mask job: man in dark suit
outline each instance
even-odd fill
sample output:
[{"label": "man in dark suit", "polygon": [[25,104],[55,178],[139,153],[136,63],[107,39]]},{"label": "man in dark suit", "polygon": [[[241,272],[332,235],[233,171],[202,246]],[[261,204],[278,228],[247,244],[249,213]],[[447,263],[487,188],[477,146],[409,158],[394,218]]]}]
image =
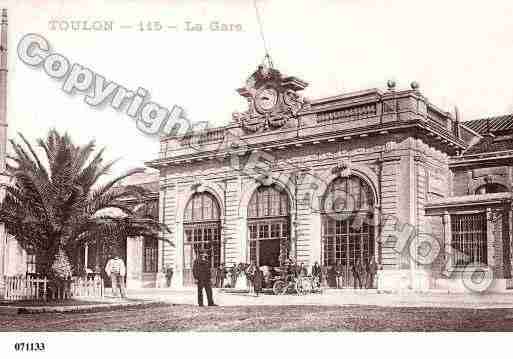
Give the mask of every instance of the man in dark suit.
[{"label": "man in dark suit", "polygon": [[193,264],[193,275],[197,285],[198,306],[203,306],[203,288],[205,290],[207,297],[208,306],[215,306],[213,299],[211,283],[211,271],[210,264],[208,260],[208,255],[205,251],[200,253],[200,258],[195,260]]},{"label": "man in dark suit", "polygon": [[354,289],[358,289],[356,288],[362,289],[362,278],[364,275],[363,271],[364,272],[362,263],[360,259],[358,258],[354,264],[352,270],[353,273]]}]

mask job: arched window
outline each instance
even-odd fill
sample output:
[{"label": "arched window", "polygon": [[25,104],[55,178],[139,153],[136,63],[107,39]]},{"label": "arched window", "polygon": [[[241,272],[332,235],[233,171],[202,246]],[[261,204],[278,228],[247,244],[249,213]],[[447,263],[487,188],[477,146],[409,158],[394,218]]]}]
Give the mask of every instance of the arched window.
[{"label": "arched window", "polygon": [[275,186],[260,186],[254,193],[250,199],[248,211],[248,218],[274,217],[283,216],[288,216],[289,210],[288,196],[286,191],[279,189]]},{"label": "arched window", "polygon": [[349,212],[365,210],[371,210],[373,206],[373,199],[372,190],[368,184],[358,176],[351,176],[349,177],[340,177],[336,179],[330,184],[324,197],[322,210],[326,213],[345,212]]},{"label": "arched window", "polygon": [[214,196],[207,192],[202,192],[194,194],[187,204],[185,211],[184,218],[184,222],[202,222],[216,220],[220,220],[220,214],[219,207],[217,201]]},{"label": "arched window", "polygon": [[321,211],[322,219],[322,265],[334,268],[340,273],[338,282],[328,283],[332,286],[353,287],[354,281],[352,275],[354,266],[359,263],[364,267],[374,255],[374,240],[373,213],[374,197],[371,187],[363,180],[356,176],[337,178],[329,185],[323,198]]},{"label": "arched window", "polygon": [[248,206],[249,253],[250,261],[254,261],[257,265],[262,266],[266,265],[273,267],[279,266],[283,260],[287,258],[289,253],[289,202],[288,195],[286,191],[274,185],[269,186],[261,186],[253,193]]},{"label": "arched window", "polygon": [[210,263],[212,268],[219,268],[221,257],[220,230],[221,225],[220,216],[220,209],[217,199],[211,194],[207,192],[200,192],[193,195],[187,204],[184,214],[184,284],[189,285],[193,284],[192,267],[194,261],[200,252],[205,251],[209,254]]},{"label": "arched window", "polygon": [[482,185],[476,189],[476,194],[482,194],[499,193],[508,192],[508,189],[503,185],[496,183],[487,183],[483,185]]}]

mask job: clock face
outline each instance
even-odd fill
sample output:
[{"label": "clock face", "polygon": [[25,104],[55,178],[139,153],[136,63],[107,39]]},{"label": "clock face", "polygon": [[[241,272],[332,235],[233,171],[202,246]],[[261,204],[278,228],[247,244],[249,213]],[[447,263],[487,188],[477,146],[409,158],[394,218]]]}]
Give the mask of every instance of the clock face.
[{"label": "clock face", "polygon": [[255,100],[256,105],[258,110],[265,112],[269,111],[273,109],[277,103],[278,99],[278,94],[276,90],[272,88],[267,88],[260,90],[256,93]]}]

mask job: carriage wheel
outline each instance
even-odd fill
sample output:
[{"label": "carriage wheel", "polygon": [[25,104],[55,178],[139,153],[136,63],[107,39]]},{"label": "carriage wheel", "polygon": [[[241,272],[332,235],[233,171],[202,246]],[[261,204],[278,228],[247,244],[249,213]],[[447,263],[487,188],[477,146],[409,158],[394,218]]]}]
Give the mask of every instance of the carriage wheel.
[{"label": "carriage wheel", "polygon": [[287,287],[287,285],[284,281],[280,280],[277,280],[274,284],[272,290],[273,288],[273,292],[275,295],[279,295],[284,294],[285,291]]},{"label": "carriage wheel", "polygon": [[312,287],[311,291],[317,293],[322,293],[322,290],[318,278],[312,278],[311,283]]},{"label": "carriage wheel", "polygon": [[301,295],[305,295],[311,293],[313,289],[311,281],[307,278],[299,278],[295,284],[295,288],[298,294]]}]

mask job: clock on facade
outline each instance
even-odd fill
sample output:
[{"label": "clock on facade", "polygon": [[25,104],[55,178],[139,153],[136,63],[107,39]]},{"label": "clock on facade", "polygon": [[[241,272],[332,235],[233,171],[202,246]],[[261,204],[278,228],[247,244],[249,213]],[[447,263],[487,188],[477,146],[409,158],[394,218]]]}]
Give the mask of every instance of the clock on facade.
[{"label": "clock on facade", "polygon": [[255,96],[255,105],[257,109],[261,112],[268,112],[272,110],[276,105],[278,101],[278,92],[273,88],[265,88],[258,91]]}]

